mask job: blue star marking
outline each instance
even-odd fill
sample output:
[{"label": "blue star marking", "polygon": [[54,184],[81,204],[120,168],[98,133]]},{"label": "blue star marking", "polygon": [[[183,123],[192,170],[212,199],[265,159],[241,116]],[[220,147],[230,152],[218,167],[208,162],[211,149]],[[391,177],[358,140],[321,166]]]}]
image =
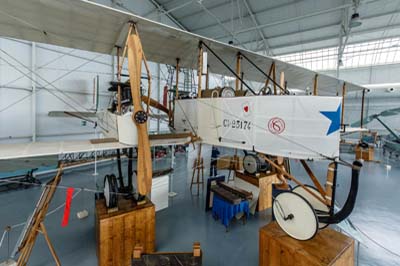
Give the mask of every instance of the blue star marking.
[{"label": "blue star marking", "polygon": [[331,123],[327,132],[327,135],[329,135],[334,132],[340,129],[341,111],[341,105],[340,103],[336,111],[320,111],[320,113],[326,117],[330,120],[331,120]]}]

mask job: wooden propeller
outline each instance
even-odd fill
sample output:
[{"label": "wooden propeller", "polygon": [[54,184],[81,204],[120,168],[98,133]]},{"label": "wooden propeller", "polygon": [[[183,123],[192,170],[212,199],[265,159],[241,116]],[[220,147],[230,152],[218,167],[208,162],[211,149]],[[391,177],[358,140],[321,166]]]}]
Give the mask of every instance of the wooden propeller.
[{"label": "wooden propeller", "polygon": [[128,37],[128,65],[130,80],[130,85],[133,104],[134,108],[134,112],[132,115],[132,119],[137,128],[138,136],[138,148],[137,171],[137,181],[138,191],[140,195],[145,195],[151,192],[152,178],[152,164],[150,146],[149,138],[147,128],[147,121],[148,115],[143,109],[141,103],[142,102],[140,92],[141,73],[142,63],[144,56],[139,36],[135,29]]}]

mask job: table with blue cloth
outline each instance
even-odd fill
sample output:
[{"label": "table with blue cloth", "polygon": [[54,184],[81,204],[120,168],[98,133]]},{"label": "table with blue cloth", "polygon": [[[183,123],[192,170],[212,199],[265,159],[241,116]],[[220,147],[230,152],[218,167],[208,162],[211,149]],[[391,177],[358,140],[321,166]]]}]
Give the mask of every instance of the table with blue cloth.
[{"label": "table with blue cloth", "polygon": [[230,221],[239,213],[244,213],[243,217],[244,219],[248,218],[249,214],[249,204],[248,200],[244,200],[242,201],[238,204],[233,204],[225,200],[214,193],[213,198],[212,214],[215,219],[221,219],[222,224],[226,227],[227,231]]}]

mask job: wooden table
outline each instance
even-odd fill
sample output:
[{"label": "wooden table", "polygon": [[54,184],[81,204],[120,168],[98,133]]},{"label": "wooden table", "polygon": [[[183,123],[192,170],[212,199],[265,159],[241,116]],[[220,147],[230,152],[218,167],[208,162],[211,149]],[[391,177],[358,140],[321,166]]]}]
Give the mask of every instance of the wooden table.
[{"label": "wooden table", "polygon": [[154,252],[155,246],[155,206],[150,200],[146,199],[146,203],[142,205],[138,205],[132,200],[127,200],[121,197],[118,200],[118,211],[108,214],[104,199],[96,200],[96,212],[95,221],[96,231],[97,249],[98,265],[110,266],[131,265],[132,255],[135,245],[139,244],[143,246],[144,252],[149,253]]},{"label": "wooden table", "polygon": [[280,228],[275,221],[261,228],[259,234],[259,265],[262,266],[354,266],[354,240],[343,234],[328,228],[320,231],[313,239],[306,241],[301,241],[294,239],[289,236]]},{"label": "wooden table", "polygon": [[275,173],[269,174],[265,173],[261,173],[257,176],[247,174],[243,172],[237,171],[236,170],[235,175],[236,177],[241,179],[255,186],[259,187],[259,193],[258,206],[257,210],[260,211],[267,209],[272,207],[272,184],[277,183],[279,183],[279,179]]}]

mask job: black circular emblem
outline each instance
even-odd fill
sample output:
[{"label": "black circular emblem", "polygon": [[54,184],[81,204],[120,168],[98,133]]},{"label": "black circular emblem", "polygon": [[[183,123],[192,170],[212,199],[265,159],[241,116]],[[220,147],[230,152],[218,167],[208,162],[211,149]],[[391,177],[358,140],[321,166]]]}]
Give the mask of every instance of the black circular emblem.
[{"label": "black circular emblem", "polygon": [[141,124],[145,123],[147,121],[148,117],[146,113],[147,112],[141,111],[137,111],[134,115],[134,119],[136,123]]}]

